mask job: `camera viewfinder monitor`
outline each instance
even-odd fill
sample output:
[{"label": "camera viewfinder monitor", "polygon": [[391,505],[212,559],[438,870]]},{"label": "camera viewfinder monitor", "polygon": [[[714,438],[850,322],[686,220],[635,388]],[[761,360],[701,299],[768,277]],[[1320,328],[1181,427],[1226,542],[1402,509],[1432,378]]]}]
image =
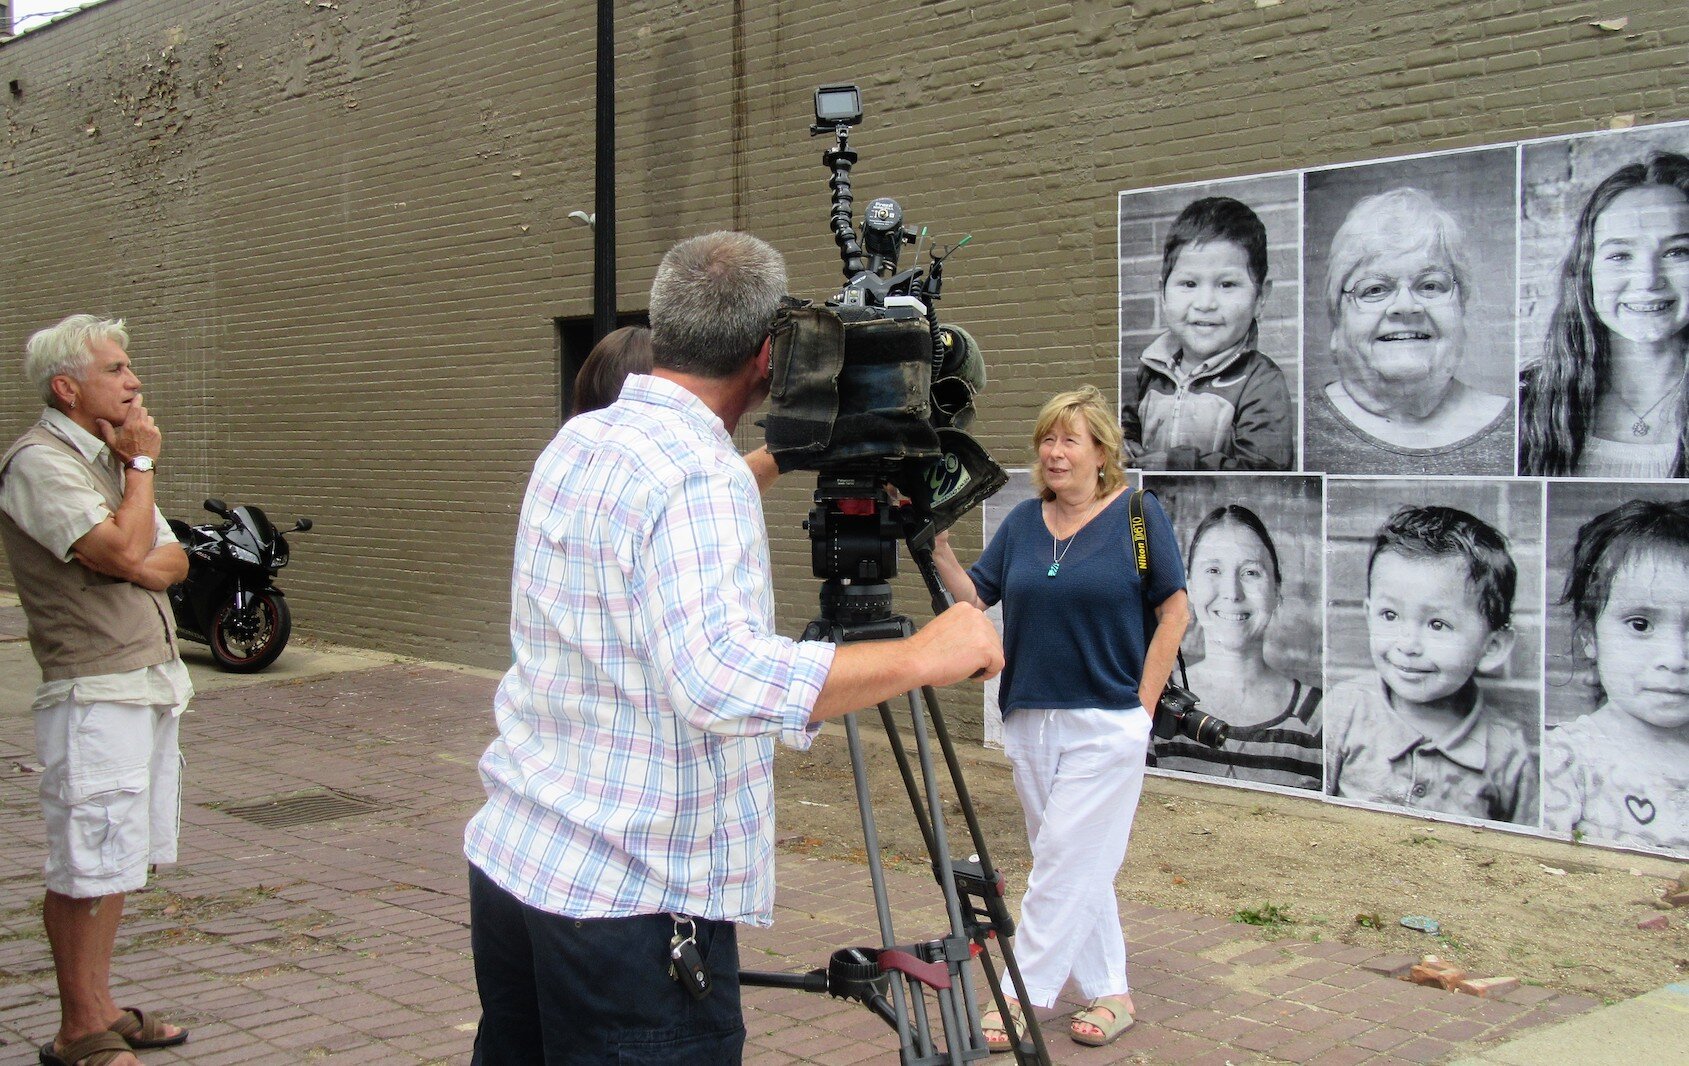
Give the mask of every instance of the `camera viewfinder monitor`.
[{"label": "camera viewfinder monitor", "polygon": [[815,116],[817,125],[826,127],[853,126],[860,123],[862,119],[861,95],[857,86],[852,84],[822,86],[815,91]]}]

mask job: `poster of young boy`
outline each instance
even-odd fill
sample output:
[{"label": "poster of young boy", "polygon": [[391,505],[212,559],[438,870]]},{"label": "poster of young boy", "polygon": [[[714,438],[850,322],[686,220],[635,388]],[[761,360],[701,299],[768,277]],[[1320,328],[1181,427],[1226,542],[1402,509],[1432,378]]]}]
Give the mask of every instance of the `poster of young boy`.
[{"label": "poster of young boy", "polygon": [[1120,343],[1121,416],[1129,459],[1145,470],[1297,470],[1299,380],[1300,376],[1298,183],[1294,173],[1121,193],[1119,197]]},{"label": "poster of young boy", "polygon": [[1326,670],[1332,684],[1324,701],[1325,792],[1334,797],[1437,816],[1535,826],[1540,823],[1542,568],[1542,485],[1518,479],[1332,478],[1327,484],[1327,563]]}]

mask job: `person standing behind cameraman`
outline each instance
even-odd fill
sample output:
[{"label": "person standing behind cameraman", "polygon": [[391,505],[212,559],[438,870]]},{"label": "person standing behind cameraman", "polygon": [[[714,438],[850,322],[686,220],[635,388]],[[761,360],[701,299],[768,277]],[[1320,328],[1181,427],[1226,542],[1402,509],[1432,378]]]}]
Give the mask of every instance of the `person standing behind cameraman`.
[{"label": "person standing behind cameraman", "polygon": [[[607,407],[618,398],[626,378],[634,373],[649,374],[652,368],[651,331],[647,326],[622,326],[608,333],[594,345],[578,371],[574,381],[574,396],[569,417]],[[766,492],[778,478],[780,472],[768,448],[764,445],[746,454],[743,458],[750,467],[760,492]]]},{"label": "person standing behind cameraman", "polygon": [[[1143,588],[1131,552],[1121,433],[1097,388],[1087,386],[1055,396],[1040,411],[1032,437],[1037,456],[1031,475],[1038,497],[1016,505],[972,569],[962,568],[945,534],[938,536],[934,558],[940,578],[956,602],[983,608],[1001,601],[1007,654],[1000,690],[1005,745],[1025,817],[1033,860],[1016,939],[1018,962],[1034,1007],[1052,1007],[1070,975],[1090,1002],[1069,1025],[1073,1041],[1094,1046],[1110,1043],[1132,1024],[1134,1011],[1113,880],[1124,858],[1144,778],[1153,711],[1168,680],[1190,614],[1179,548],[1171,524],[1154,496],[1145,494],[1143,511],[1149,545],[1149,588]],[[993,1010],[981,1022],[993,1051],[1012,1046],[1004,1020]],[[1018,1032],[1024,1008],[1010,1000]],[[1154,606],[1154,624],[1146,616],[1145,603]]]},{"label": "person standing behind cameraman", "polygon": [[[770,328],[786,283],[783,259],[771,246],[744,233],[718,232],[680,242],[663,258],[650,292],[654,373],[629,376],[613,406],[569,419],[536,463],[520,516],[512,586],[513,665],[496,692],[494,710],[499,733],[479,764],[489,801],[467,825],[473,955],[483,1012],[472,1061],[481,1066],[594,1066],[629,1061],[695,1066],[739,1063],[745,1036],[740,1004],[735,923],[770,924],[773,893],[772,740],[807,749],[821,722],[920,687],[997,674],[1004,659],[990,621],[973,605],[954,606],[910,638],[843,645],[792,641],[775,634],[767,532],[752,475],[729,433],[769,392]],[[709,972],[709,991],[696,998],[670,975],[671,948],[685,942]]]}]

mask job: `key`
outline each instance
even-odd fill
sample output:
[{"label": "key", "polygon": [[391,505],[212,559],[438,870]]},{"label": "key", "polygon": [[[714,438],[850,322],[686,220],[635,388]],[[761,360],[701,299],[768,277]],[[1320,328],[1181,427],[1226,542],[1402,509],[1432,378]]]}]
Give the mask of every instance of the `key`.
[{"label": "key", "polygon": [[677,934],[671,942],[670,953],[670,976],[682,984],[693,998],[701,1000],[707,996],[711,989],[710,977],[701,955],[692,936],[681,937]]}]

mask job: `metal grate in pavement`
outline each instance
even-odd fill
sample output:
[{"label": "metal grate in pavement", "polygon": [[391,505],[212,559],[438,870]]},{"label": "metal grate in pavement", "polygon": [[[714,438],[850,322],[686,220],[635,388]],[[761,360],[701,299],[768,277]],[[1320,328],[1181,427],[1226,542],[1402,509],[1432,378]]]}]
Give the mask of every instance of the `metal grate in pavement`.
[{"label": "metal grate in pavement", "polygon": [[383,809],[383,805],[367,797],[331,788],[319,788],[251,801],[207,803],[205,807],[267,827],[276,828],[322,823]]}]

